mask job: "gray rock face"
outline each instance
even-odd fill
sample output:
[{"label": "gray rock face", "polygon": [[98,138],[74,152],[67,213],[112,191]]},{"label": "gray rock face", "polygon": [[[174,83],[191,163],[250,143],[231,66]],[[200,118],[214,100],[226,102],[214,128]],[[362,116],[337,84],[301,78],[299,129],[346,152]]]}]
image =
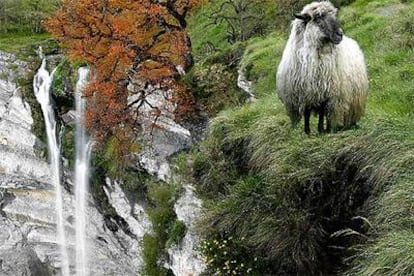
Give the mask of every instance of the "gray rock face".
[{"label": "gray rock face", "polygon": [[[131,96],[128,101],[135,104],[137,109],[139,106],[142,115],[141,122],[143,126],[144,141],[147,146],[137,155],[139,165],[144,168],[147,172],[168,183],[173,180],[170,164],[171,157],[180,152],[191,147],[193,142],[193,137],[189,130],[174,121],[174,113],[176,106],[165,100],[171,97],[171,91],[163,91],[157,87],[149,86],[146,87],[138,81],[134,84],[130,84],[128,88],[131,91],[140,91],[145,88],[147,97],[145,103],[140,102],[138,95]],[[169,259],[169,263],[164,265],[172,270],[174,274],[178,276],[193,275],[199,275],[206,269],[201,254],[197,251],[200,241],[199,237],[195,234],[195,223],[201,211],[201,201],[195,195],[191,186],[187,185],[183,196],[179,199],[175,205],[175,211],[179,220],[183,221],[187,228],[187,232],[180,244],[168,249]],[[157,107],[162,111],[160,117],[154,118],[152,107]],[[155,121],[155,127],[152,125]]]},{"label": "gray rock face", "polygon": [[110,203],[115,209],[118,215],[122,217],[128,224],[132,233],[136,236],[142,238],[145,234],[152,231],[152,225],[148,216],[145,212],[144,208],[138,204],[130,202],[120,186],[117,182],[107,178],[106,181],[106,187],[103,188],[108,198]]},{"label": "gray rock face", "polygon": [[69,111],[61,116],[61,117],[65,124],[71,124],[71,125],[75,124],[76,118],[76,112],[73,110],[71,110]]},{"label": "gray rock face", "polygon": [[[128,85],[128,89],[132,92],[146,90],[146,98],[144,103],[139,98],[139,94],[135,94],[128,99],[133,108],[139,109],[141,115],[140,122],[143,127],[143,141],[145,146],[137,156],[138,162],[147,172],[157,177],[161,180],[168,182],[171,176],[171,170],[169,160],[173,155],[185,149],[188,149],[192,144],[192,137],[190,131],[174,121],[174,112],[177,107],[166,99],[171,98],[171,91],[165,91],[153,86],[148,86],[144,87],[144,83],[138,82]],[[155,117],[154,112],[154,108],[158,108],[161,112],[160,116]]]},{"label": "gray rock face", "polygon": [[[55,197],[54,188],[51,184],[51,173],[47,161],[35,155],[35,146],[41,143],[31,132],[31,127],[33,123],[30,107],[22,100],[16,83],[16,79],[25,75],[28,66],[11,55],[0,53],[0,110],[0,266],[0,275],[60,275],[60,258],[58,245],[56,241]],[[118,227],[116,231],[107,227],[104,219],[95,206],[93,201],[89,198],[87,235],[90,257],[89,261],[90,275],[137,275],[142,264],[139,237]],[[75,239],[74,196],[66,190],[63,196],[64,206],[65,228],[72,274],[74,269],[75,257]],[[140,213],[134,214],[122,213],[130,229],[135,229],[140,226],[141,220],[136,218]],[[116,194],[122,190],[111,190],[111,197],[115,198],[124,196]]]},{"label": "gray rock face", "polygon": [[252,102],[256,101],[256,100],[253,89],[253,83],[246,78],[245,73],[245,68],[241,67],[238,70],[237,86],[245,92],[249,96],[248,101]]},{"label": "gray rock face", "polygon": [[35,251],[29,246],[25,245],[19,245],[9,250],[2,250],[0,253],[0,270],[4,276],[14,276],[18,275],[25,276],[47,276],[52,275],[47,266],[41,262],[37,256]]}]

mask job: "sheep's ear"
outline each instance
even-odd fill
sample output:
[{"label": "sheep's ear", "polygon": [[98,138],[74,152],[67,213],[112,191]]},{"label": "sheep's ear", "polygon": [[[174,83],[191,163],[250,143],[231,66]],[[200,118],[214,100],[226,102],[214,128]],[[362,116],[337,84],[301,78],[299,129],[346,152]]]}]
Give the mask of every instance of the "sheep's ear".
[{"label": "sheep's ear", "polygon": [[295,17],[296,18],[305,21],[303,22],[308,22],[312,19],[311,18],[309,14],[300,14],[298,13],[294,15]]}]

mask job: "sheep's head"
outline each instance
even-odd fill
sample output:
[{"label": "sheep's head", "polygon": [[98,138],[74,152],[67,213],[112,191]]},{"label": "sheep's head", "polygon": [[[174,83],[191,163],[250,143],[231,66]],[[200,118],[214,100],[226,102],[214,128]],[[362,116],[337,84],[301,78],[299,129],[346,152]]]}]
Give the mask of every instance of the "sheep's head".
[{"label": "sheep's head", "polygon": [[305,32],[308,32],[313,40],[318,40],[321,44],[330,43],[339,44],[342,40],[343,36],[343,32],[339,23],[336,18],[337,10],[329,1],[324,1],[320,2],[314,2],[305,6],[300,14],[296,14],[295,17],[302,22],[305,26]]}]

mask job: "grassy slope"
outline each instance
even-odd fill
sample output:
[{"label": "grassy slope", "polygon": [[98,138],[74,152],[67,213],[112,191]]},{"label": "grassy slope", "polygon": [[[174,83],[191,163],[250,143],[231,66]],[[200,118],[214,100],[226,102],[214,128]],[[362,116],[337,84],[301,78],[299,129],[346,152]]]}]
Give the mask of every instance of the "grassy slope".
[{"label": "grassy slope", "polygon": [[38,34],[26,35],[12,34],[8,34],[6,35],[0,35],[0,51],[8,52],[11,53],[15,53],[32,46],[33,45],[37,45],[41,44],[46,40],[51,38],[51,36],[47,34]]},{"label": "grassy slope", "polygon": [[[213,120],[210,137],[205,144],[205,152],[195,158],[195,176],[200,184],[199,189],[205,198],[208,214],[204,222],[206,238],[216,237],[218,233],[231,233],[248,251],[234,252],[233,258],[246,259],[246,255],[256,256],[264,262],[257,266],[257,273],[335,273],[366,275],[408,275],[414,273],[414,230],[414,200],[414,84],[413,23],[414,5],[393,0],[381,1],[368,1],[360,0],[340,11],[346,34],[357,40],[365,53],[370,79],[370,92],[366,114],[357,129],[321,136],[305,136],[301,129],[291,129],[283,107],[275,95],[275,70],[284,46],[286,35],[277,33],[250,41],[241,63],[249,69],[249,77],[255,81],[255,91],[259,98],[258,102],[237,109],[224,111]],[[197,29],[194,36],[198,47]],[[210,32],[203,39],[215,33]]]}]

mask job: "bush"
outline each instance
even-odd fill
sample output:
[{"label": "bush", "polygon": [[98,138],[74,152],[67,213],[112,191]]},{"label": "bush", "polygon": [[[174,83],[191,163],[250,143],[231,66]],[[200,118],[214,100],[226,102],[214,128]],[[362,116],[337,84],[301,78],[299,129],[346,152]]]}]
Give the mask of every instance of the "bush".
[{"label": "bush", "polygon": [[210,115],[214,115],[221,110],[228,107],[240,105],[246,97],[243,92],[238,89],[236,85],[237,81],[237,77],[235,73],[231,71],[224,65],[220,63],[217,63],[212,65],[196,65],[187,77],[187,82],[190,86],[192,92],[196,99],[197,103],[203,111],[208,113]]},{"label": "bush", "polygon": [[187,231],[185,224],[181,221],[177,219],[176,219],[173,224],[171,230],[169,234],[168,241],[167,239],[166,246],[167,248],[172,246],[173,245],[177,245],[181,242],[185,235]]}]

